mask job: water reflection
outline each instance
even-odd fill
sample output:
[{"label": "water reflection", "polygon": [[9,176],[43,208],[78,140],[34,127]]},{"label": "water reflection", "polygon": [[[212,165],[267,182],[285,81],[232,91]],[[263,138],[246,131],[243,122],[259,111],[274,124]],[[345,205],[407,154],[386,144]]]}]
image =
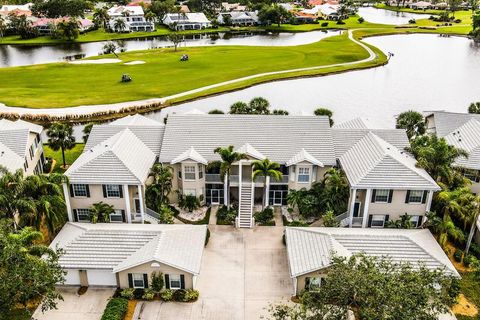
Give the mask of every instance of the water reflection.
[{"label": "water reflection", "polygon": [[366,21],[374,23],[394,25],[408,24],[411,19],[417,20],[420,19],[428,19],[430,16],[430,14],[413,13],[402,12],[398,12],[370,7],[360,7],[358,11],[358,15],[364,18]]}]

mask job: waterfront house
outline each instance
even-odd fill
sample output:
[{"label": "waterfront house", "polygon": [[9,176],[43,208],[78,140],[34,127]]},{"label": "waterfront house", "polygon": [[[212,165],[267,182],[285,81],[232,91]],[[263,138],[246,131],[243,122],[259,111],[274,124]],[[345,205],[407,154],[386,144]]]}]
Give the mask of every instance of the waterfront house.
[{"label": "waterfront house", "polygon": [[59,264],[66,272],[64,285],[77,286],[107,286],[123,288],[134,288],[145,289],[151,287],[152,274],[163,275],[164,282],[167,289],[186,289],[195,288],[196,280],[200,272],[201,262],[207,231],[207,226],[185,225],[143,224],[117,224],[109,223],[87,224],[69,222],[62,229],[49,246],[53,249],[61,247],[64,251],[59,260]]},{"label": "waterfront house", "polygon": [[239,12],[243,12],[247,10],[247,7],[244,5],[239,4],[241,3],[234,3],[222,2],[221,5],[220,11],[227,12],[235,12],[235,11]]},{"label": "waterfront house", "polygon": [[293,17],[294,22],[300,24],[310,23],[314,23],[316,20],[318,15],[301,11],[291,11],[291,13]]},{"label": "waterfront house", "polygon": [[185,13],[170,13],[166,14],[163,20],[163,24],[167,25],[170,28],[176,30],[200,30],[205,29],[211,27],[211,23],[205,15],[204,13],[193,13],[189,12]]},{"label": "waterfront house", "polygon": [[259,20],[256,12],[240,11],[234,11],[232,12],[223,12],[218,14],[217,19],[218,23],[222,25],[229,24],[235,26],[251,26],[259,24]]},{"label": "waterfront house", "polygon": [[387,229],[377,230],[367,229],[333,228],[316,227],[300,228],[287,227],[285,233],[289,269],[292,282],[292,295],[297,295],[306,290],[318,290],[325,280],[328,269],[331,265],[332,256],[335,255],[347,258],[354,254],[361,253],[377,257],[387,257],[398,263],[410,263],[413,267],[422,265],[430,269],[444,268],[445,272],[454,276],[461,277],[428,229]]},{"label": "waterfront house", "polygon": [[[154,31],[155,27],[154,23],[146,20],[144,16],[144,12],[142,6],[114,6],[108,9],[108,14],[110,18],[109,25],[111,29],[117,32],[147,31]],[[115,23],[119,19],[125,21],[125,30],[116,30]]]},{"label": "waterfront house", "polygon": [[[89,206],[96,202],[103,201],[113,205],[119,210],[111,220],[130,222],[143,222],[148,216],[144,201],[144,191],[149,168],[157,161],[171,167],[173,171],[172,192],[169,197],[171,203],[177,202],[177,193],[197,196],[205,205],[222,204],[228,201],[238,203],[240,208],[237,220],[237,227],[253,227],[253,208],[255,204],[266,203],[273,206],[285,206],[289,190],[309,189],[314,183],[322,180],[328,168],[339,167],[345,171],[351,190],[348,211],[341,215],[343,225],[353,227],[383,227],[389,219],[397,219],[405,213],[410,214],[416,226],[420,226],[424,220],[423,215],[429,210],[433,191],[440,189],[424,170],[415,166],[415,160],[403,150],[409,144],[404,130],[358,128],[360,121],[353,121],[349,124],[331,128],[327,117],[307,116],[236,115],[170,114],[166,126],[139,115],[124,118],[105,125],[94,126],[84,152],[66,172],[70,180],[69,216],[71,221],[88,221]],[[229,189],[225,177],[221,177],[218,167],[211,164],[221,159],[214,151],[217,147],[224,147],[233,145],[235,151],[246,154],[248,158],[235,163],[231,169]],[[278,182],[260,177],[252,181],[252,162],[267,158],[279,164],[284,177]]]},{"label": "waterfront house", "polygon": [[43,151],[43,145],[41,139],[41,134],[43,130],[42,126],[31,123],[21,120],[12,121],[5,119],[0,119],[0,165],[5,167],[10,171],[15,171],[19,169],[23,170],[26,175],[43,173],[43,168],[45,163],[45,159]]}]

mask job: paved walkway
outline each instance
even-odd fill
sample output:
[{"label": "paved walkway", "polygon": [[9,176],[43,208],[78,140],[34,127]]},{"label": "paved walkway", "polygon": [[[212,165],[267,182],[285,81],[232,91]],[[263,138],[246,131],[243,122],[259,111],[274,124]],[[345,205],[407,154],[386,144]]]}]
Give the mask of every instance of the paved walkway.
[{"label": "paved walkway", "polygon": [[200,299],[194,303],[176,303],[146,302],[140,320],[172,320],[176,319],[189,320],[251,320],[265,318],[268,313],[268,308],[271,303],[288,301],[293,289],[289,274],[285,247],[282,242],[283,227],[257,227],[253,229],[235,229],[229,226],[220,226],[210,225],[211,237],[203,255],[201,273],[197,281],[197,287],[200,292]]},{"label": "paved walkway", "polygon": [[333,67],[350,66],[372,61],[377,58],[376,54],[367,46],[353,37],[354,30],[348,30],[348,35],[349,39],[363,48],[369,53],[369,57],[363,60],[343,63],[286,70],[262,73],[235,79],[191,90],[162,98],[156,98],[134,101],[111,104],[90,105],[73,107],[57,108],[44,108],[36,109],[17,107],[8,107],[0,103],[0,112],[4,112],[17,113],[21,115],[29,114],[32,115],[54,115],[58,116],[71,115],[84,115],[96,112],[109,111],[117,111],[124,108],[141,106],[153,103],[164,103],[170,100],[180,98],[226,85],[233,84],[244,81],[272,75],[276,75],[304,71],[319,70]]}]

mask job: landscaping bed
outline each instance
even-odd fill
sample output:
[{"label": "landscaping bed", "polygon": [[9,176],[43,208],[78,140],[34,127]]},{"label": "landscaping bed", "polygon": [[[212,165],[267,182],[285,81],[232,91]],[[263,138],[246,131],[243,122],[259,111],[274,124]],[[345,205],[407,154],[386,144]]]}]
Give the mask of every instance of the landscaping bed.
[{"label": "landscaping bed", "polygon": [[[183,216],[182,215],[180,210],[175,207],[172,207],[173,212],[174,210],[174,215],[177,219],[186,224],[202,225],[207,224],[208,224],[211,212],[211,207],[202,207],[201,210],[205,209],[205,213],[201,219],[195,220],[190,220]],[[191,218],[195,215],[190,215]]]}]

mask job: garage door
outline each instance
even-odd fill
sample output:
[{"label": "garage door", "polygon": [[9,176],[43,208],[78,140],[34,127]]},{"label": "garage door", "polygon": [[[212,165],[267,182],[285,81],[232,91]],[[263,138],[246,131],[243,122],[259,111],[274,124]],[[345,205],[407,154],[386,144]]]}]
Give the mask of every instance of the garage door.
[{"label": "garage door", "polygon": [[87,272],[88,282],[89,286],[117,286],[116,275],[109,270],[87,270]]},{"label": "garage door", "polygon": [[79,270],[67,270],[67,273],[65,277],[65,285],[80,285],[80,281]]}]

